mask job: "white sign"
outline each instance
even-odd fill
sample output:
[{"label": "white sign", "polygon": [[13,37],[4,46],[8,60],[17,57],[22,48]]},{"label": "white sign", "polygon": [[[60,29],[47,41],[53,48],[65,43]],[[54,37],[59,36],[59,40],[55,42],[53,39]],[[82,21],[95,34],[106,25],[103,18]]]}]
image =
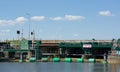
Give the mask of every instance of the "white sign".
[{"label": "white sign", "polygon": [[83,48],[92,48],[92,45],[90,44],[85,44],[84,43]]}]

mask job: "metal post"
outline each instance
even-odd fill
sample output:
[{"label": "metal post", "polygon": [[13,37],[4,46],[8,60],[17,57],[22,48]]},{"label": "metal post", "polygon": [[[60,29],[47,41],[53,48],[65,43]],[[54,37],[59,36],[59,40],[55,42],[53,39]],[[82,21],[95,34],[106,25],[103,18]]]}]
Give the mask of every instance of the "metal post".
[{"label": "metal post", "polygon": [[36,54],[37,49],[35,49],[35,58],[37,61],[37,52]]},{"label": "metal post", "polygon": [[107,61],[107,53],[104,53],[104,61],[108,62]]},{"label": "metal post", "polygon": [[22,52],[20,52],[20,60],[23,60]]},{"label": "metal post", "polygon": [[62,48],[59,48],[60,54],[61,56],[62,54]]},{"label": "metal post", "polygon": [[29,27],[28,36],[29,41],[30,39],[30,20],[31,22],[30,18],[30,14],[29,13],[25,14],[28,15],[28,21]]}]

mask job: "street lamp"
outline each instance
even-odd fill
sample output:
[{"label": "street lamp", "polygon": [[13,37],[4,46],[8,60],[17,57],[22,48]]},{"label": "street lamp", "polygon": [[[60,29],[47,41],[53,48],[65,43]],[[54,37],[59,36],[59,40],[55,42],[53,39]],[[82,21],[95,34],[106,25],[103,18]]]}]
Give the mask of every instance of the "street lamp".
[{"label": "street lamp", "polygon": [[29,29],[28,34],[28,38],[30,41],[30,22],[31,22],[30,18],[30,14],[28,13],[25,14],[28,15],[28,22],[29,26],[28,31]]},{"label": "street lamp", "polygon": [[20,31],[18,30],[17,29],[18,39],[19,40]]}]

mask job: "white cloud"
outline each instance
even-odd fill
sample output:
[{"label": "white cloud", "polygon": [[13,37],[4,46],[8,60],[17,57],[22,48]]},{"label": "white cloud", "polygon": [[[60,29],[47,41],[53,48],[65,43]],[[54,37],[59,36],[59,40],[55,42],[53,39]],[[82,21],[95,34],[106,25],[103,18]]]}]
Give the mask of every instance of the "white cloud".
[{"label": "white cloud", "polygon": [[53,17],[55,18],[50,18],[50,19],[55,21],[62,20],[64,19],[61,17]]},{"label": "white cloud", "polygon": [[18,22],[23,22],[27,21],[27,19],[23,17],[18,17],[18,19],[17,17],[15,21]]},{"label": "white cloud", "polygon": [[82,16],[80,16],[69,15],[65,15],[65,19],[68,20],[82,20],[86,18]]},{"label": "white cloud", "polygon": [[30,20],[36,21],[40,21],[45,20],[45,16],[34,16],[30,18],[32,19]]},{"label": "white cloud", "polygon": [[15,25],[22,24],[26,22],[27,20],[27,19],[23,17],[19,17],[13,20],[9,20],[1,19],[0,22],[1,27],[2,26]]},{"label": "white cloud", "polygon": [[100,11],[99,14],[101,16],[115,16],[108,10],[104,11]]},{"label": "white cloud", "polygon": [[[27,20],[28,22],[28,19],[24,17],[20,16],[22,17],[18,17],[15,19],[8,19],[10,20],[4,19],[0,19],[0,26],[6,26],[13,25],[17,25],[24,24]],[[58,21],[59,20],[66,20],[70,21],[75,20],[84,20],[86,18],[84,16],[80,16],[70,15],[66,15],[62,17],[59,16],[55,17],[51,17],[50,20]],[[46,17],[44,16],[35,16],[31,17],[31,20],[34,21],[41,21],[46,19]]]},{"label": "white cloud", "polygon": [[84,20],[86,18],[84,16],[80,16],[70,15],[66,15],[63,17],[59,17],[61,16],[52,18],[49,19],[56,21],[61,20],[67,20],[71,21],[76,20]]}]

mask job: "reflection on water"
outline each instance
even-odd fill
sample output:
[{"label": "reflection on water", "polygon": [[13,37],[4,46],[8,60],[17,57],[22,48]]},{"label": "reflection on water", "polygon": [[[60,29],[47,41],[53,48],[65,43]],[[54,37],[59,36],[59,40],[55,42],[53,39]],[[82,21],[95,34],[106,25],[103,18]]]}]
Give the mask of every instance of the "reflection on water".
[{"label": "reflection on water", "polygon": [[73,63],[59,62],[58,63],[56,62],[57,63],[51,62],[37,62],[33,63],[0,63],[0,72],[120,72],[120,65],[114,64],[109,64],[93,63],[77,63],[71,62]]}]

